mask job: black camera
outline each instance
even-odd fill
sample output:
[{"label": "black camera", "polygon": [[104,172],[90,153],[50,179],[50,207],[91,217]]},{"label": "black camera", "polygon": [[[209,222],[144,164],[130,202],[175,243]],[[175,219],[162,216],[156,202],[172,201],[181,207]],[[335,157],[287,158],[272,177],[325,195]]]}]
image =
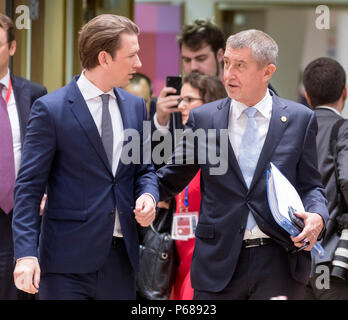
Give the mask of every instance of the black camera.
[{"label": "black camera", "polygon": [[345,213],[337,217],[337,221],[341,232],[341,236],[334,254],[334,259],[333,257],[332,265],[331,276],[340,281],[346,281],[348,278],[348,213]]}]

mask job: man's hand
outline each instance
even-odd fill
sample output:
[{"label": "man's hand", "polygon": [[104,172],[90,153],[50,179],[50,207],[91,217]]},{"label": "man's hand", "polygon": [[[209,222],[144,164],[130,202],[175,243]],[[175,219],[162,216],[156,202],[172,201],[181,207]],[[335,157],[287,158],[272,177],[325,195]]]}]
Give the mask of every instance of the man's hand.
[{"label": "man's hand", "polygon": [[32,257],[24,258],[17,261],[14,272],[14,281],[17,288],[28,293],[33,294],[37,293],[39,288],[40,276],[40,269],[39,264],[37,259]]},{"label": "man's hand", "polygon": [[134,210],[135,216],[136,221],[143,227],[147,227],[148,226],[154,221],[155,217],[156,210],[155,205],[153,198],[149,195],[147,194],[142,194],[136,201],[136,205]]},{"label": "man's hand", "polygon": [[304,242],[310,241],[309,246],[305,250],[310,251],[314,245],[320,233],[324,226],[324,223],[322,218],[319,214],[315,213],[303,212],[295,212],[295,215],[303,219],[305,226],[301,233],[295,237],[291,237],[292,241],[293,241],[295,246],[299,248],[303,246]]},{"label": "man's hand", "polygon": [[176,93],[176,89],[169,87],[164,87],[161,91],[158,97],[156,107],[156,111],[158,124],[162,126],[166,126],[169,121],[170,117],[170,114],[176,112],[181,111],[177,108],[179,95],[171,95],[167,96],[169,92],[170,93]]}]

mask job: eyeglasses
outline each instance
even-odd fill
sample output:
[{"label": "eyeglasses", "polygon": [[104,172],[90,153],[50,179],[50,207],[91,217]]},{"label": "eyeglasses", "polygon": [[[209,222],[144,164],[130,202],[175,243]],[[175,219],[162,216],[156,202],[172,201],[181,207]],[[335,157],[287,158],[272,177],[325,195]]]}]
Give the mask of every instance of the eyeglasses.
[{"label": "eyeglasses", "polygon": [[203,99],[199,98],[190,97],[188,96],[184,96],[186,97],[182,97],[178,98],[178,104],[179,104],[183,101],[184,104],[187,105],[191,104],[194,101],[199,100],[203,101]]}]

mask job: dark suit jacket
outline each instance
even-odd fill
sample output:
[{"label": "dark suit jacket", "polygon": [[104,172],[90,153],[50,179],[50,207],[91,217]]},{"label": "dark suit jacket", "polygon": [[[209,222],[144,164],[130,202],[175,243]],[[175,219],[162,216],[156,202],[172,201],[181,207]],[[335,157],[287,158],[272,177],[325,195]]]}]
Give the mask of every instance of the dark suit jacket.
[{"label": "dark suit jacket", "polygon": [[[26,130],[30,109],[34,101],[38,98],[46,94],[47,92],[46,88],[40,85],[22,78],[12,75],[11,74],[11,79],[13,91],[15,98],[16,106],[19,120],[21,139],[22,145]],[[0,266],[0,273],[1,275],[5,269],[6,271],[9,265],[13,266],[13,247],[11,226],[10,222],[6,222],[0,223],[0,249],[1,253]],[[5,222],[5,219],[1,220]]]},{"label": "dark suit jacket", "polygon": [[[192,262],[191,276],[193,288],[198,290],[218,292],[225,288],[234,273],[241,249],[248,213],[251,211],[260,229],[289,252],[293,246],[290,236],[281,228],[275,222],[268,206],[266,184],[266,173],[270,166],[271,161],[277,166],[297,189],[303,201],[306,211],[320,213],[326,222],[328,216],[323,188],[320,181],[320,175],[317,169],[317,157],[315,139],[317,128],[317,123],[313,112],[300,104],[282,99],[272,94],[273,104],[272,115],[268,132],[249,190],[246,185],[231,145],[228,140],[228,168],[225,175],[210,175],[209,169],[217,166],[209,162],[198,165],[195,158],[194,164],[189,165],[169,164],[158,171],[160,186],[160,199],[173,196],[182,190],[201,168],[201,193],[202,199],[199,220],[196,232],[196,244]],[[186,128],[195,130],[201,127],[206,133],[208,129],[227,129],[231,99],[227,98],[192,109]],[[289,265],[293,279],[306,284],[310,271],[310,253],[305,251],[288,255]],[[220,153],[221,147],[218,133],[216,154]],[[280,117],[286,117],[286,121],[282,122]],[[195,144],[194,151],[198,149]]]},{"label": "dark suit jacket", "polygon": [[[39,203],[47,186],[47,204],[42,220],[39,248],[40,267],[43,272],[64,273],[87,273],[97,271],[105,262],[110,249],[115,220],[115,209],[117,208],[129,258],[134,269],[138,270],[138,256],[139,248],[136,222],[133,211],[135,201],[142,193],[150,193],[158,201],[158,188],[157,179],[152,165],[140,164],[125,165],[120,161],[117,172],[114,177],[96,126],[76,82],[76,78],[66,86],[36,101],[31,112],[22,157],[22,162],[15,188],[15,204],[13,222],[13,228],[15,259],[26,256],[38,256],[37,246],[39,231]],[[124,129],[134,129],[139,131],[141,143],[143,122],[146,118],[146,109],[144,100],[115,87],[115,92],[123,123]]]},{"label": "dark suit jacket", "polygon": [[[330,138],[332,129],[335,123],[343,118],[333,111],[326,109],[316,109],[315,112],[318,123],[318,133],[316,138],[318,153],[318,167],[322,176],[322,180],[326,193],[328,201],[328,207],[330,215],[328,222],[325,236],[322,242],[322,244],[326,252],[325,256],[319,259],[315,258],[315,263],[331,261],[339,240],[339,235],[337,231],[338,226],[336,222],[336,218],[339,212],[339,207],[337,201],[337,187],[334,168],[333,156],[330,150]],[[342,125],[338,133],[337,141],[339,182],[340,188],[347,204],[348,204],[348,121],[345,121]]]},{"label": "dark suit jacket", "polygon": [[24,139],[26,131],[27,123],[29,116],[30,109],[36,99],[40,98],[42,96],[47,94],[47,91],[45,87],[36,83],[30,81],[17,76],[11,75],[12,85],[16,103],[20,126],[22,144]]}]

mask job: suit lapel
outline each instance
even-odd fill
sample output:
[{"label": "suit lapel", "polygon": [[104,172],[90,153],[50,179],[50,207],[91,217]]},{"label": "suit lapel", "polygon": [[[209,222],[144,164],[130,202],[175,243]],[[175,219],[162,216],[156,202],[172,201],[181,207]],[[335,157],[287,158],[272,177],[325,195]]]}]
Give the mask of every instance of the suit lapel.
[{"label": "suit lapel", "polygon": [[20,127],[21,144],[22,143],[23,144],[24,137],[25,137],[27,122],[29,115],[31,103],[30,96],[31,98],[30,92],[30,88],[27,86],[25,86],[25,83],[16,77],[15,77],[11,75],[11,81],[16,104]]},{"label": "suit lapel", "polygon": [[108,171],[112,174],[112,170],[102,143],[102,141],[92,116],[84,99],[78,87],[76,82],[78,78],[74,78],[69,85],[68,99],[70,103],[70,108],[76,119],[83,129],[89,140],[92,145],[103,162]]},{"label": "suit lapel", "polygon": [[289,119],[289,115],[286,109],[287,105],[280,101],[278,97],[273,93],[272,100],[273,98],[272,112],[269,127],[263,147],[261,151],[260,155],[255,171],[250,187],[249,192],[251,192],[253,188],[258,181],[260,177],[263,173],[266,166],[268,167],[273,153],[279,143],[288,124]]},{"label": "suit lapel", "polygon": [[125,103],[125,99],[122,93],[119,88],[114,88],[114,91],[119,109],[120,111],[123,124],[123,129],[127,129],[131,127],[131,112],[128,112],[131,110],[127,110],[126,107]]},{"label": "suit lapel", "polygon": [[[229,115],[231,100],[232,99],[228,98],[226,100],[217,106],[217,112],[214,116],[214,127],[217,131],[217,135],[219,138],[220,134],[220,130],[223,129],[228,129]],[[241,183],[247,188],[241,171],[237,160],[230,141],[228,138],[228,162],[229,168],[231,168],[233,172],[235,172]]]},{"label": "suit lapel", "polygon": [[[118,88],[114,88],[114,92],[116,97],[118,107],[120,111],[123,125],[123,130],[125,133],[125,130],[131,127],[131,113],[129,109],[127,113],[127,111],[125,103],[125,99],[122,93]],[[121,153],[121,157],[118,164],[116,173],[115,175],[116,177],[120,175],[122,171],[126,168],[123,164],[121,160],[122,158],[122,151]],[[123,140],[123,146],[127,143],[126,139],[124,142]]]}]

